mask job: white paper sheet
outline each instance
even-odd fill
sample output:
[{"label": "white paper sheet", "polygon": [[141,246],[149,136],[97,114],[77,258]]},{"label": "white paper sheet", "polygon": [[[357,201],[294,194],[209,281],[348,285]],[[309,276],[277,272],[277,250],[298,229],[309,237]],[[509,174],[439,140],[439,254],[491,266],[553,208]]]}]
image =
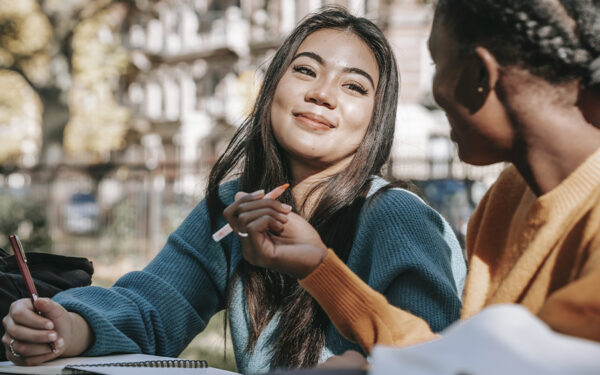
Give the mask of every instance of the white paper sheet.
[{"label": "white paper sheet", "polygon": [[568,374],[573,375],[600,374],[600,343],[590,341],[556,333],[521,305],[492,305],[467,321],[455,323],[442,332],[442,338],[426,343],[406,348],[393,348],[376,346],[373,351],[370,373],[376,375],[400,374],[423,375],[467,374],[472,375]]}]

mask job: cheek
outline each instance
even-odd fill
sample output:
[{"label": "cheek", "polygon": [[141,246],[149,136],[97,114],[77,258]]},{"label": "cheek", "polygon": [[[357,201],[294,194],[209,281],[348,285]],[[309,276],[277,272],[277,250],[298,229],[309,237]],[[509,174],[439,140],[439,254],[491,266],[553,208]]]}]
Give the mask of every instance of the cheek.
[{"label": "cheek", "polygon": [[277,103],[280,105],[285,105],[292,98],[298,95],[298,85],[293,83],[288,73],[285,73],[281,78],[279,82],[276,87],[273,98],[273,103]]},{"label": "cheek", "polygon": [[373,113],[374,105],[373,101],[360,101],[354,102],[347,101],[344,106],[344,116],[348,124],[350,129],[357,134],[364,135],[369,124]]},{"label": "cheek", "polygon": [[280,123],[288,105],[287,103],[286,87],[285,83],[282,80],[277,87],[275,91],[271,105],[270,115],[272,126],[274,130],[281,125]]},{"label": "cheek", "polygon": [[445,91],[445,87],[448,84],[441,78],[439,74],[435,74],[432,86],[432,94],[436,103],[445,110],[447,110],[448,104],[449,102],[446,89]]}]

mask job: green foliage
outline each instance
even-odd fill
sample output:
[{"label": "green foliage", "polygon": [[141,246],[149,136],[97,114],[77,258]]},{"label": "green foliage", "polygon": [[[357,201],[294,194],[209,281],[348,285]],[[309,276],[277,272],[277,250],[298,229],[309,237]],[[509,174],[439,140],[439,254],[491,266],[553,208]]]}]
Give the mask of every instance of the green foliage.
[{"label": "green foliage", "polygon": [[24,247],[25,251],[50,252],[51,248],[51,240],[48,231],[46,212],[46,202],[39,200],[32,199],[27,196],[17,196],[4,191],[0,191],[0,247],[10,252],[11,247],[7,237],[11,234],[18,234]]}]

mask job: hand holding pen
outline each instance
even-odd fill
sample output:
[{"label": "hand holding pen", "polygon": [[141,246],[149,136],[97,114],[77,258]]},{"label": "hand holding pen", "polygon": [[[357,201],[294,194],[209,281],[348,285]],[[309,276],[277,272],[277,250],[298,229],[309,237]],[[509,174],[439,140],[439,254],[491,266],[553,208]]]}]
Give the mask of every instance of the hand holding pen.
[{"label": "hand holding pen", "polygon": [[327,254],[327,248],[322,241],[318,232],[301,216],[291,211],[291,207],[275,200],[265,198],[262,192],[257,192],[250,194],[240,193],[236,194],[236,201],[225,209],[224,216],[236,232],[240,238],[242,254],[245,260],[254,265],[271,269],[298,278],[303,278],[316,269],[321,263]]},{"label": "hand holding pen", "polygon": [[13,235],[9,237],[20,270],[23,276],[29,297],[17,300],[11,304],[8,314],[2,320],[5,330],[2,340],[7,358],[18,365],[36,365],[60,356],[75,356],[80,354],[90,345],[92,335],[88,324],[81,316],[67,311],[59,304],[47,298],[39,298],[27,264],[27,259],[22,246],[17,236]]},{"label": "hand holding pen", "polygon": [[[274,189],[268,193],[264,195],[263,199],[268,199],[275,200],[281,196],[290,185],[286,183]],[[212,237],[215,242],[219,242],[221,240],[233,231],[233,230],[230,224],[227,224],[213,234]],[[248,195],[251,197],[262,195],[263,194],[262,190]],[[230,207],[235,206],[235,203],[244,203],[242,202],[236,202],[225,210],[225,214],[235,209]],[[238,231],[238,235],[242,237],[246,237],[247,233]]]},{"label": "hand holding pen", "polygon": [[[34,312],[41,316],[42,314],[35,306],[35,302],[39,297],[27,263],[27,258],[22,245],[17,235],[9,235],[9,239],[19,268],[31,300]],[[14,339],[11,339],[12,343],[9,344],[9,348],[13,356],[18,356],[13,347]],[[54,342],[49,343],[51,351],[56,352],[56,348]]]}]

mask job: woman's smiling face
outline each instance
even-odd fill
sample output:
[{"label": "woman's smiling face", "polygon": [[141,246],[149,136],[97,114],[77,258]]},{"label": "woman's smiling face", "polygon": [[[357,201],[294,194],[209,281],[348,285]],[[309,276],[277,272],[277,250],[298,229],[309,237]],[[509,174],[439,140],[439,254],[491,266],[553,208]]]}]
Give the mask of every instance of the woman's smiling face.
[{"label": "woman's smiling face", "polygon": [[379,69],[374,55],[366,43],[353,33],[334,29],[323,29],[310,34],[300,45],[290,65],[286,70],[276,88],[271,109],[271,122],[274,135],[293,165],[299,163],[310,168],[323,169],[351,159],[363,139],[372,117],[375,94],[379,78]]}]

